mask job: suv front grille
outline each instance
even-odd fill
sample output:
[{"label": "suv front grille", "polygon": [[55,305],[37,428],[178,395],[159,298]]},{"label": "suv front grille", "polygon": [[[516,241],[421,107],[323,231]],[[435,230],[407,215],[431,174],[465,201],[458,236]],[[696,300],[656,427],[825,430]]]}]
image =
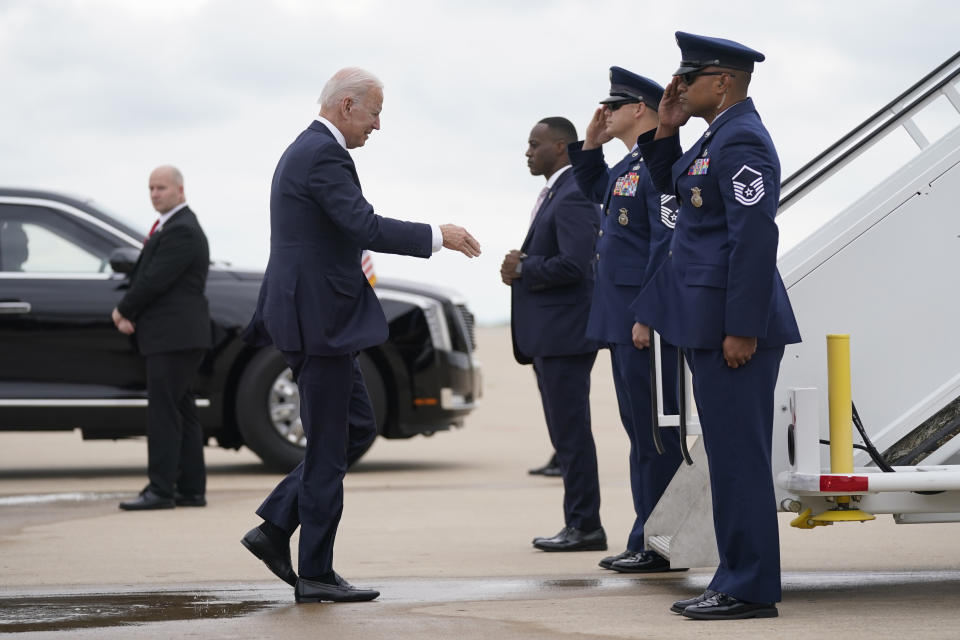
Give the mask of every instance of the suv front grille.
[{"label": "suv front grille", "polygon": [[468,341],[468,348],[470,352],[474,351],[476,347],[475,330],[475,321],[474,316],[467,308],[465,304],[457,304],[456,308],[466,332],[466,336]]}]

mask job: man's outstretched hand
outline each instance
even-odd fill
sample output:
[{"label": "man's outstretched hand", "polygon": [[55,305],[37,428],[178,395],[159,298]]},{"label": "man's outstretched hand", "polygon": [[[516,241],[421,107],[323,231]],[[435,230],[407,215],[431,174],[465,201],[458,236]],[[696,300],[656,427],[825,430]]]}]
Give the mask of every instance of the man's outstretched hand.
[{"label": "man's outstretched hand", "polygon": [[458,251],[471,258],[479,256],[481,252],[480,245],[465,228],[451,224],[440,225],[443,241],[442,246],[449,249]]}]

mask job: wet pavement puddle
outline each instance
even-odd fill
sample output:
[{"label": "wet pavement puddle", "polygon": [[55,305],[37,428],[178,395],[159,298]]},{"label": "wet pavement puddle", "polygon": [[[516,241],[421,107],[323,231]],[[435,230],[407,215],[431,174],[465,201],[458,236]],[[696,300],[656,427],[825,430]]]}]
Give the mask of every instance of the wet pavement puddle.
[{"label": "wet pavement puddle", "polygon": [[0,633],[56,631],[143,624],[151,622],[239,617],[278,605],[280,603],[228,598],[230,594],[213,592],[197,593],[164,592],[160,593],[85,594],[0,598]]},{"label": "wet pavement puddle", "polygon": [[[294,605],[292,589],[271,583],[168,586],[151,592],[121,587],[112,594],[74,589],[70,593],[39,591],[0,594],[0,633],[65,631],[190,620],[238,618],[273,609],[280,610],[290,607],[327,605]],[[384,593],[377,602],[387,605],[416,606],[469,601],[557,599],[663,593],[684,595],[693,594],[706,588],[711,577],[709,573],[674,574],[640,577],[628,575],[583,578],[542,577],[538,579],[498,577],[470,578],[394,578],[357,580],[358,585],[379,589]],[[790,598],[825,591],[853,594],[868,598],[883,598],[893,594],[899,598],[906,588],[917,597],[934,596],[947,590],[960,593],[960,570],[892,571],[784,572],[783,590]]]}]

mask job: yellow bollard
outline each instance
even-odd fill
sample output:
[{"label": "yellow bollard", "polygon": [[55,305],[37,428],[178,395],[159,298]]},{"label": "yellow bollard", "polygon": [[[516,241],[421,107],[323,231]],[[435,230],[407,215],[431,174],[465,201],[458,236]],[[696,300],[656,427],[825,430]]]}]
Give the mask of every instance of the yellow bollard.
[{"label": "yellow bollard", "polygon": [[[828,334],[827,339],[828,394],[831,474],[850,474],[854,473],[852,430],[853,432],[851,379],[850,370],[850,336],[846,334]],[[850,507],[851,496],[837,496],[836,501],[837,507],[809,519],[816,523],[829,523],[837,521],[862,521],[876,519],[873,515]]]},{"label": "yellow bollard", "polygon": [[[850,337],[846,334],[828,334],[827,341],[828,392],[831,474],[853,474],[852,409],[852,397],[850,373]],[[849,503],[849,496],[844,496],[837,499],[838,503]]]}]

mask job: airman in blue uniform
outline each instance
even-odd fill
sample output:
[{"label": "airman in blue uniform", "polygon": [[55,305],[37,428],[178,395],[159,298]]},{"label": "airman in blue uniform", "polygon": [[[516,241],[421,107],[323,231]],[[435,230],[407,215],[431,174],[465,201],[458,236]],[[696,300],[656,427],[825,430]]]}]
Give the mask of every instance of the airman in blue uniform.
[{"label": "airman in blue uniform", "polygon": [[[728,40],[676,32],[683,62],[666,88],[659,109],[660,122],[653,141],[639,145],[655,186],[676,195],[680,206],[669,254],[631,306],[643,324],[654,327],[666,340],[681,347],[693,374],[693,386],[709,465],[719,566],[706,592],[695,598],[676,602],[671,610],[695,619],[733,619],[778,616],[775,603],[781,599],[778,527],[771,465],[771,445],[775,386],[785,345],[801,341],[799,331],[776,262],[778,230],[775,220],[780,188],[780,166],[776,150],[747,92],[755,63],[765,60],[762,53]],[[681,149],[678,132],[691,116],[704,118],[709,128],[685,154]],[[642,330],[639,342],[649,339]]]},{"label": "airman in blue uniform", "polygon": [[[589,122],[584,140],[569,145],[568,152],[578,186],[587,198],[601,205],[604,220],[597,239],[596,278],[586,336],[609,348],[621,420],[630,440],[630,479],[636,516],[624,552],[603,558],[599,566],[621,572],[642,573],[670,570],[669,561],[654,552],[644,549],[644,524],[682,461],[677,431],[665,429],[661,437],[665,451],[658,456],[651,431],[650,350],[637,348],[631,339],[636,316],[629,306],[653,271],[666,257],[676,218],[676,197],[662,194],[653,184],[636,144],[638,139],[651,141],[658,124],[657,110],[664,88],[648,79],[617,66],[610,68],[610,92]],[[663,353],[664,411],[676,414],[676,349],[671,347]],[[606,165],[601,145],[617,137],[629,151],[613,168]]]}]

